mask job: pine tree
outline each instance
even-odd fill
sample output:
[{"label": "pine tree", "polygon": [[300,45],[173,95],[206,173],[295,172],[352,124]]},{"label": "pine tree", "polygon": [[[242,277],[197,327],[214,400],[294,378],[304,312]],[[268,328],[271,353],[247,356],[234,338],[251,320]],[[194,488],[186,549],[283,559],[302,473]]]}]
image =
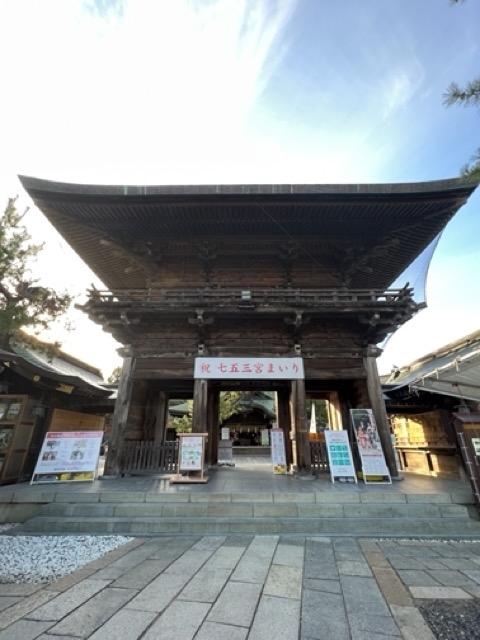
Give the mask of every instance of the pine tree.
[{"label": "pine tree", "polygon": [[[447,107],[455,104],[459,104],[466,107],[472,106],[478,108],[480,107],[480,76],[469,82],[464,87],[460,87],[457,83],[452,82],[444,94],[444,103]],[[461,170],[462,177],[470,181],[476,181],[480,182],[480,146],[471,158],[469,162],[464,165]],[[452,4],[458,4],[466,0],[450,0]]]},{"label": "pine tree", "polygon": [[0,345],[7,349],[11,338],[19,336],[22,329],[42,330],[48,328],[54,320],[67,311],[73,299],[67,292],[59,293],[50,288],[39,285],[38,279],[34,279],[30,271],[30,265],[43,248],[44,244],[31,244],[32,239],[23,223],[23,219],[27,211],[22,214],[18,212],[16,205],[17,198],[9,198],[5,209],[0,218]]}]

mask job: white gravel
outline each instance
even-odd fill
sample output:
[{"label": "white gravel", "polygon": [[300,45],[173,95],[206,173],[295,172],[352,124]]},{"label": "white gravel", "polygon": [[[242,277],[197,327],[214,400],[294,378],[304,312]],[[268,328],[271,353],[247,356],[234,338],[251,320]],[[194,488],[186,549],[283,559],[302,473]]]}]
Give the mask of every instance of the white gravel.
[{"label": "white gravel", "polygon": [[[101,557],[107,553],[132,540],[131,536],[47,536],[0,535],[0,584],[48,584]],[[16,525],[0,525],[0,534]]]}]

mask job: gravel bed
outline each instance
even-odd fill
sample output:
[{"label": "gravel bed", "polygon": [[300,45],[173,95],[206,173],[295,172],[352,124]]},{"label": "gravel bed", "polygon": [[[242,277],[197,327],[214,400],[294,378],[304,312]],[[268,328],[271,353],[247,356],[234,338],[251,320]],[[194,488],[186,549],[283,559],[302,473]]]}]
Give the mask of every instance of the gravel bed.
[{"label": "gravel bed", "polygon": [[437,640],[477,640],[480,636],[480,601],[476,600],[471,600],[459,602],[445,601],[439,601],[437,600],[428,602],[418,607],[425,620]]},{"label": "gravel bed", "polygon": [[[132,537],[122,536],[49,536],[0,535],[0,584],[48,584],[101,557],[107,553],[132,540]],[[16,525],[0,525],[0,533],[8,531]]]}]

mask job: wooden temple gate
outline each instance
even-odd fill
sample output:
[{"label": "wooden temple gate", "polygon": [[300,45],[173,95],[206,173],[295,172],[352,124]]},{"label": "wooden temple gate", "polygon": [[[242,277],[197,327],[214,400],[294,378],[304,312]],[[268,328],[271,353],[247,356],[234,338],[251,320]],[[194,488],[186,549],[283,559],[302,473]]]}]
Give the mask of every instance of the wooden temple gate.
[{"label": "wooden temple gate", "polygon": [[108,475],[122,473],[122,453],[134,443],[147,442],[158,449],[166,442],[169,400],[193,399],[193,431],[208,432],[207,464],[217,461],[219,392],[230,387],[241,389],[247,382],[224,378],[193,378],[196,358],[302,358],[305,376],[299,379],[254,381],[258,388],[276,390],[278,425],[285,431],[289,464],[300,474],[312,471],[305,398],[332,392],[339,398],[335,428],[349,428],[349,408],[372,408],[392,478],[398,474],[376,364],[380,343],[424,306],[411,287],[391,288],[400,275],[436,237],[477,186],[457,180],[395,185],[285,185],[117,186],[72,185],[21,177],[22,183],[41,211],[101,280],[106,290],[91,289],[84,311],[122,344],[124,361],[105,471]]}]

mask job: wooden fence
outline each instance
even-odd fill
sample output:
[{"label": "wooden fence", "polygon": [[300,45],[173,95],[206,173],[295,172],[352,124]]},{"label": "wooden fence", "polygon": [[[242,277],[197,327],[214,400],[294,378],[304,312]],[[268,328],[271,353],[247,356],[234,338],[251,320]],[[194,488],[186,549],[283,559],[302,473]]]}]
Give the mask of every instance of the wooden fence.
[{"label": "wooden fence", "polygon": [[326,445],[325,441],[311,441],[310,443],[311,461],[312,473],[329,473],[329,463]]},{"label": "wooden fence", "polygon": [[176,469],[178,454],[178,442],[172,441],[163,443],[158,443],[151,441],[128,441],[123,444],[121,460],[121,474],[136,474],[175,473]]}]

